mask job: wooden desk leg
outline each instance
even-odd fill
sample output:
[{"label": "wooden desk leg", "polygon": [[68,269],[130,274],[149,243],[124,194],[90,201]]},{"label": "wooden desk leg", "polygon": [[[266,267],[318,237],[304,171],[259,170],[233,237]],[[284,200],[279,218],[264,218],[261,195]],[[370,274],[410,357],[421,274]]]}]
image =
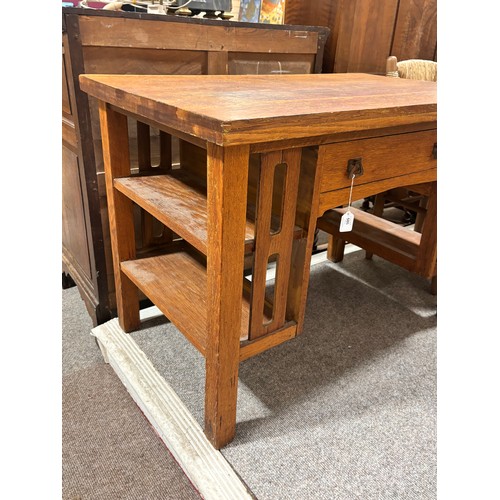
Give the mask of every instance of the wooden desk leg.
[{"label": "wooden desk leg", "polygon": [[138,289],[120,269],[120,263],[125,260],[134,259],[136,252],[132,201],[113,188],[113,178],[130,175],[130,161],[129,157],[127,117],[112,110],[104,103],[100,101],[99,106],[106,184],[106,188],[110,228],[118,317],[121,328],[126,332],[132,331],[140,326]]},{"label": "wooden desk leg", "polygon": [[[417,264],[415,268],[415,272],[429,279],[433,278],[436,269],[437,255],[437,183],[435,180],[432,184],[427,203],[427,210],[422,229],[422,235],[416,260]],[[430,288],[434,289],[434,285]]]},{"label": "wooden desk leg", "polygon": [[208,342],[206,352],[205,425],[205,433],[215,448],[220,449],[234,438],[236,423],[236,411],[241,321],[245,230],[249,150],[249,146],[222,147],[209,143],[207,150],[208,218],[207,284],[208,320]]}]

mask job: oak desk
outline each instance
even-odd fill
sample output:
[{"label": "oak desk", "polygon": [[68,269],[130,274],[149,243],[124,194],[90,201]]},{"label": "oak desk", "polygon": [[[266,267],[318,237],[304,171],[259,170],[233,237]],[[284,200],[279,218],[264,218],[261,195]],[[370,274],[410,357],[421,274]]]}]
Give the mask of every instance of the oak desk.
[{"label": "oak desk", "polygon": [[[138,288],[148,296],[206,358],[205,433],[217,449],[231,441],[235,433],[238,372],[239,362],[296,336],[303,329],[310,261],[317,218],[327,210],[347,202],[351,182],[346,169],[358,168],[361,157],[364,173],[358,172],[354,186],[353,201],[398,186],[434,181],[438,178],[435,157],[437,108],[435,83],[360,74],[323,74],[317,75],[185,76],[81,75],[81,89],[99,99],[119,322],[125,333],[139,328]],[[127,120],[132,118],[163,132],[162,158],[160,165],[131,176],[128,148]],[[159,255],[138,255],[136,251],[133,218],[134,203],[171,229],[171,241]],[[169,159],[170,134],[188,143],[192,153],[180,168],[172,169]],[[277,263],[274,288],[266,290],[266,271],[270,261]],[[251,266],[251,281],[245,277],[244,269]]]}]

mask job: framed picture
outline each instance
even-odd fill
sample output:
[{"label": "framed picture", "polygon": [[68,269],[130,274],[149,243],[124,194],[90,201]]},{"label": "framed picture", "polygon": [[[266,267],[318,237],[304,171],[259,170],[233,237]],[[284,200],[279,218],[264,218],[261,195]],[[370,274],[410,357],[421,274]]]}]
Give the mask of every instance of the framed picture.
[{"label": "framed picture", "polygon": [[239,21],[248,22],[258,23],[260,18],[261,0],[241,0],[240,3],[239,17]]},{"label": "framed picture", "polygon": [[262,23],[277,24],[284,24],[285,6],[285,0],[261,0],[260,19],[258,20]]},{"label": "framed picture", "polygon": [[240,0],[239,21],[272,24],[284,24],[285,4],[285,0]]}]

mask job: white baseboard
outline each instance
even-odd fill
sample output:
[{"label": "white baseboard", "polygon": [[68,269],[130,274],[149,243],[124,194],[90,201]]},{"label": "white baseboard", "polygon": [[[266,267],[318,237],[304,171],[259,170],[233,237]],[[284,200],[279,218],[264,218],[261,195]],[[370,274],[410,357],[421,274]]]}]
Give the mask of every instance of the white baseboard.
[{"label": "white baseboard", "polygon": [[[103,353],[104,358],[112,367],[134,400],[138,405],[199,493],[205,500],[233,500],[254,498],[221,453],[212,446],[196,421],[172,388],[159,374],[144,353],[130,336],[121,330],[117,318],[92,329],[91,334],[96,337]],[[155,308],[149,310],[140,317],[150,317],[155,315]]]}]

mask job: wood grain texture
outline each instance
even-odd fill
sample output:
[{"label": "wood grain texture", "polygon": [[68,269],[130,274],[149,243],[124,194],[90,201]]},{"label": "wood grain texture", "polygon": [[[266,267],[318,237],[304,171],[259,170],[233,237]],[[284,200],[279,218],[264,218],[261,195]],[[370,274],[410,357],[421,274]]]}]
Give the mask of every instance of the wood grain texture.
[{"label": "wood grain texture", "polygon": [[426,204],[426,215],[421,230],[422,234],[421,239],[421,244],[418,251],[415,272],[427,278],[431,278],[435,276],[437,272],[437,182],[434,182]]},{"label": "wood grain texture", "polygon": [[287,341],[295,337],[297,332],[297,325],[293,322],[274,332],[251,342],[244,342],[240,349],[239,361],[241,362]]},{"label": "wood grain texture", "polygon": [[[249,338],[253,340],[281,328],[285,323],[287,297],[291,263],[291,243],[294,237],[301,153],[301,149],[291,149],[262,155],[257,196],[254,261],[252,275],[252,301]],[[266,273],[269,260],[273,256],[276,261],[276,274],[272,305],[272,319],[265,318],[264,309],[266,282]],[[280,206],[275,209],[279,223],[277,232],[272,230],[273,203],[279,202]],[[280,166],[287,165],[281,175]]]},{"label": "wood grain texture", "polygon": [[[354,214],[354,222],[352,231],[340,233],[339,229],[341,217],[347,211],[346,207],[327,211],[323,216],[318,219],[317,227],[331,235],[328,258],[336,262],[342,261],[344,242],[349,242],[364,249],[369,259],[374,254],[425,278],[430,279],[436,276],[437,269],[437,239],[436,182],[431,182],[431,191],[427,203],[427,212],[421,233],[413,229],[405,227],[385,219],[374,213],[370,213],[351,207],[350,211]],[[435,282],[433,282],[433,292],[435,287]]]},{"label": "wood grain texture", "polygon": [[[82,48],[79,42],[79,29],[78,16],[62,16],[66,23],[67,31],[63,33],[64,54],[72,113],[72,117],[74,121],[77,141],[77,150],[83,207],[82,215],[87,221],[86,231],[76,237],[86,240],[81,244],[87,247],[91,265],[91,274],[80,273],[77,267],[71,266],[69,270],[78,287],[94,325],[108,320],[116,314],[116,302],[114,294],[114,279],[110,244],[104,245],[103,231],[108,232],[106,208],[101,209],[101,196],[106,191],[97,192],[97,177],[94,161],[95,157],[92,148],[92,142],[89,109],[88,110],[89,97],[79,89],[78,80],[78,75],[85,72]],[[75,262],[75,253],[66,253],[63,248],[63,259],[67,262]],[[111,301],[106,300],[111,294],[113,298]],[[77,227],[72,227],[70,231],[77,231]]]},{"label": "wood grain texture", "polygon": [[352,184],[347,174],[348,159],[360,158],[365,172],[354,180],[356,186],[381,180],[398,175],[436,168],[437,162],[432,153],[434,144],[438,141],[436,130],[354,141],[323,146],[319,148],[319,161],[322,165],[321,192],[348,187]]},{"label": "wood grain texture", "polygon": [[[143,176],[115,179],[115,188],[133,201],[195,247],[199,251],[206,255],[208,251],[207,220],[207,204],[206,185],[186,172],[181,170],[173,170],[171,174],[165,175]],[[249,220],[245,226],[244,234],[245,242],[249,251],[253,248],[254,243],[255,227],[253,222]]]},{"label": "wood grain texture", "polygon": [[288,24],[306,24],[331,28],[324,50],[323,73],[355,71],[382,74],[384,59],[391,55],[395,55],[402,60],[412,58],[436,60],[437,38],[437,0],[393,0],[389,1],[371,0],[317,0],[313,4],[308,0],[287,0],[285,19]]},{"label": "wood grain texture", "polygon": [[99,47],[83,47],[86,73],[97,74],[107,73],[112,74],[188,74],[207,74],[207,60],[206,51],[196,50],[181,50],[173,48],[168,50],[158,50],[151,47],[138,49],[134,47],[97,46]]},{"label": "wood grain texture", "polygon": [[[217,39],[211,36],[212,28],[220,35],[223,28],[223,44],[211,47],[210,52],[225,51],[231,60],[233,71],[255,72],[255,61],[260,60],[274,69],[281,60],[285,70],[309,72],[317,69],[328,28],[298,26],[288,27],[190,18],[184,19],[177,16],[158,16],[126,12],[114,12],[76,8],[63,8],[63,117],[67,120],[74,119],[75,128],[70,127],[68,121],[63,122],[64,145],[72,144],[71,151],[78,156],[78,174],[81,184],[79,196],[83,197],[82,217],[87,221],[83,233],[71,235],[82,243],[76,248],[66,244],[63,250],[65,263],[71,263],[68,269],[78,286],[96,324],[116,316],[114,284],[104,182],[99,184],[99,173],[103,172],[102,151],[100,140],[99,117],[96,100],[88,96],[79,89],[78,76],[83,73],[102,74],[205,74],[209,71],[207,52],[199,47],[212,45]],[[90,274],[83,272],[86,262],[77,263],[81,248],[88,248],[91,263]],[[105,45],[82,45],[81,27],[84,33],[91,32]],[[169,38],[170,49],[159,48],[165,39]],[[141,234],[140,218],[136,218],[136,233]],[[281,32],[281,35],[264,36],[265,31]],[[171,93],[182,93],[182,89],[170,88]],[[228,47],[241,47],[237,51],[227,52]],[[302,47],[298,54],[293,47],[302,43]],[[74,232],[83,227],[74,225],[69,231]],[[155,236],[154,244],[165,241]],[[65,155],[64,161],[71,161],[72,155]],[[204,139],[196,143],[206,148]],[[129,122],[129,133],[136,127]],[[147,124],[158,128],[150,119]],[[240,36],[240,29],[246,30],[244,36]],[[155,150],[153,141],[152,146],[154,158]]]},{"label": "wood grain texture", "polygon": [[343,0],[340,15],[339,28],[334,67],[334,72],[355,72],[359,71],[376,74],[385,74],[386,59],[390,54],[396,17],[399,4],[399,0]]},{"label": "wood grain texture", "polygon": [[[231,145],[291,139],[310,136],[436,121],[437,108],[436,83],[432,82],[396,79],[360,74],[320,74],[316,75],[279,75],[279,86],[274,75],[208,76],[200,77],[192,76],[80,75],[80,84],[84,91],[132,113],[137,113],[180,131],[220,145]],[[176,93],[167,92],[169,88],[181,88],[192,97],[188,100]]]},{"label": "wood grain texture", "polygon": [[[104,47],[108,46],[119,47],[153,48],[161,50],[172,49],[193,49],[206,51],[221,50],[235,52],[264,52],[273,51],[279,45],[279,51],[287,53],[317,53],[318,32],[292,27],[281,27],[281,29],[269,29],[265,30],[255,26],[249,27],[242,25],[237,29],[223,25],[190,24],[188,29],[183,23],[169,23],[167,28],[165,24],[156,21],[143,19],[103,18],[95,16],[86,18],[81,28],[81,38],[83,46]],[[142,35],[143,31],[147,33],[146,37]]]},{"label": "wood grain texture", "polygon": [[386,136],[412,132],[436,129],[437,125],[436,121],[432,121],[427,123],[408,124],[403,126],[389,127],[352,131],[320,136],[313,136],[290,140],[279,140],[271,142],[265,142],[253,144],[250,147],[251,153],[261,153],[289,147],[301,147],[318,146],[335,143],[361,139]]},{"label": "wood grain texture", "polygon": [[330,73],[333,71],[333,63],[336,50],[338,35],[338,30],[337,26],[338,20],[338,16],[341,10],[342,0],[316,0],[313,5],[309,0],[287,0],[285,12],[285,23],[295,25],[302,24],[314,26],[322,26],[330,28],[330,33],[326,41],[324,49],[323,67],[323,72]]},{"label": "wood grain texture", "polygon": [[228,75],[228,52],[224,51],[208,51],[207,54],[207,73],[213,75]]},{"label": "wood grain texture", "polygon": [[78,154],[78,147],[77,136],[74,122],[63,117],[62,122],[62,138],[63,146],[68,149],[74,154]]},{"label": "wood grain texture", "polygon": [[[207,348],[208,311],[207,298],[207,274],[205,265],[190,252],[183,250],[157,256],[122,262],[121,269],[186,337],[204,356]],[[249,303],[243,299],[241,326],[238,330],[240,340],[248,339]]]},{"label": "wood grain texture", "polygon": [[394,33],[394,37],[391,50],[390,55],[396,56],[398,60],[413,59],[419,59],[434,60],[437,43],[437,0],[400,0]]},{"label": "wood grain texture", "polygon": [[421,235],[413,230],[361,210],[351,207],[350,211],[354,214],[354,222],[352,231],[340,234],[339,229],[341,216],[347,211],[346,207],[329,211],[322,217],[318,221],[317,227],[322,230],[336,237],[361,247],[409,270],[415,267],[416,256],[420,245]]},{"label": "wood grain texture", "polygon": [[310,265],[319,205],[321,170],[321,166],[317,160],[317,148],[312,149],[303,149],[302,156],[296,216],[296,224],[303,229],[304,237],[293,241],[291,261],[291,269],[288,287],[286,316],[297,322],[297,334],[301,333],[303,329],[310,272]]},{"label": "wood grain texture", "polygon": [[62,110],[63,116],[67,119],[71,119],[72,111],[70,95],[70,92],[68,84],[68,72],[66,66],[65,56],[64,54],[65,50],[63,44],[62,63]]},{"label": "wood grain texture", "polygon": [[78,157],[73,151],[63,145],[62,150],[62,158],[63,162],[62,169],[62,238],[63,252],[68,260],[71,267],[78,270],[81,275],[91,276],[91,265],[89,253],[85,238],[86,232],[86,220],[84,216],[83,199],[80,182],[80,175]]},{"label": "wood grain texture", "polygon": [[208,220],[207,291],[209,316],[208,321],[208,340],[206,357],[205,410],[205,433],[215,448],[220,448],[233,439],[236,426],[236,409],[239,357],[239,326],[241,322],[244,250],[249,153],[249,146],[223,148],[209,143],[207,152]]},{"label": "wood grain texture", "polygon": [[140,324],[139,311],[139,301],[137,287],[122,273],[120,265],[122,261],[134,259],[136,254],[135,243],[135,234],[132,202],[121,193],[115,190],[113,185],[114,177],[130,175],[130,163],[128,145],[128,129],[126,116],[112,111],[105,103],[100,102],[99,108],[100,114],[103,146],[103,150],[110,229],[118,314],[120,325],[126,333],[138,328]]},{"label": "wood grain texture", "polygon": [[[437,178],[437,168],[426,170],[401,176],[396,176],[382,180],[358,185],[355,183],[352,194],[352,200],[360,200],[367,197],[372,196],[387,190],[397,187],[415,183],[434,182]],[[318,214],[321,215],[327,210],[348,203],[350,187],[321,193],[319,197],[319,205]]]}]

